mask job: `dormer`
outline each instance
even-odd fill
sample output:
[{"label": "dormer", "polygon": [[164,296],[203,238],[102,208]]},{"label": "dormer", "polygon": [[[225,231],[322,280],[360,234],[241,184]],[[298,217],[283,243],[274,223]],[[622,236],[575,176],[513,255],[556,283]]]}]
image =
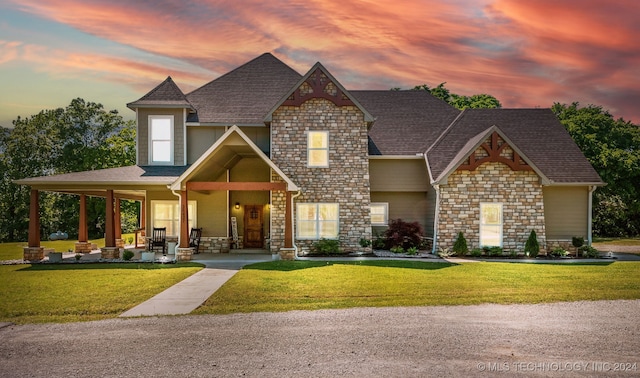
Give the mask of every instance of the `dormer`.
[{"label": "dormer", "polygon": [[183,93],[169,76],[167,79],[138,100],[127,104],[128,107],[136,112],[137,132],[137,165],[143,166],[152,165],[161,165],[182,166],[187,164],[186,157],[186,121],[189,114],[196,111]]}]

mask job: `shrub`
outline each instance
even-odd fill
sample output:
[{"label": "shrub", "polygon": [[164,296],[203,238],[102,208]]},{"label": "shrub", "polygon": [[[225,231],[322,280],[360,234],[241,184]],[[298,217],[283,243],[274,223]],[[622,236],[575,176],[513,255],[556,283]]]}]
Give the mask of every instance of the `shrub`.
[{"label": "shrub", "polygon": [[467,242],[462,232],[459,232],[456,240],[453,246],[453,252],[454,252],[459,255],[462,256],[468,253],[468,249]]},{"label": "shrub", "polygon": [[503,250],[502,247],[494,246],[489,248],[489,252],[491,256],[500,256],[503,254]]},{"label": "shrub", "polygon": [[567,255],[569,253],[561,247],[555,247],[550,253],[551,256],[556,257],[562,257]]},{"label": "shrub", "polygon": [[395,246],[400,246],[405,249],[412,247],[419,247],[421,243],[423,234],[422,228],[418,222],[406,222],[399,219],[391,220],[389,226],[383,235],[386,237],[386,247],[389,248]]},{"label": "shrub", "polygon": [[452,251],[447,248],[443,249],[441,248],[438,254],[439,257],[444,258],[448,257],[455,256],[455,252]]},{"label": "shrub", "polygon": [[361,238],[359,242],[360,246],[364,248],[371,246],[372,244],[371,240],[365,239],[366,238]]},{"label": "shrub", "polygon": [[418,252],[418,248],[414,247],[411,247],[407,249],[407,254],[410,255],[416,255]]},{"label": "shrub", "polygon": [[391,248],[390,247],[390,251],[394,253],[404,253],[405,251],[403,247],[401,246],[395,246]]},{"label": "shrub", "polygon": [[336,255],[341,253],[339,241],[334,239],[321,239],[312,244],[312,250],[316,253],[322,255]]},{"label": "shrub", "polygon": [[474,257],[480,257],[482,255],[483,251],[481,248],[475,248],[471,250],[470,254]]},{"label": "shrub", "polygon": [[599,251],[593,247],[588,245],[584,245],[579,248],[579,250],[583,257],[592,258],[598,258],[599,256]]},{"label": "shrub", "polygon": [[511,251],[509,255],[511,259],[512,258],[517,258],[517,252],[515,249]]},{"label": "shrub", "polygon": [[384,249],[386,246],[385,240],[381,236],[378,232],[375,232],[374,237],[372,244],[373,249]]},{"label": "shrub", "polygon": [[583,246],[584,244],[584,238],[582,237],[574,237],[576,236],[572,237],[572,244],[574,247],[579,248]]},{"label": "shrub", "polygon": [[532,258],[536,258],[538,256],[540,248],[537,240],[537,236],[535,232],[535,230],[532,230],[525,244],[525,248],[524,250],[526,255]]},{"label": "shrub", "polygon": [[125,250],[123,253],[123,260],[127,261],[131,260],[134,256],[134,252],[130,250]]}]

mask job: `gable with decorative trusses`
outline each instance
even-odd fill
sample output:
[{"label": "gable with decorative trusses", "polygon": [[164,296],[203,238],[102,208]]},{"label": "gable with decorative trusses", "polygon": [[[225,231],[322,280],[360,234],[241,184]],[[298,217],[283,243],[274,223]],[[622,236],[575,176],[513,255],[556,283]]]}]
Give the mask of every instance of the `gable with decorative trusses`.
[{"label": "gable with decorative trusses", "polygon": [[363,113],[365,122],[370,124],[374,121],[374,117],[331,75],[318,61],[309,71],[271,110],[265,117],[265,122],[271,122],[274,111],[281,106],[293,106],[298,107],[311,99],[325,99],[331,102],[338,107],[349,106],[355,106]]},{"label": "gable with decorative trusses", "polygon": [[497,131],[493,131],[491,135],[487,138],[475,149],[473,153],[458,166],[457,170],[467,170],[472,171],[482,164],[489,162],[497,162],[505,164],[510,167],[512,171],[533,171],[533,169],[527,162],[523,160],[519,153],[513,148],[499,135]]},{"label": "gable with decorative trusses", "polygon": [[326,99],[332,102],[337,106],[356,106],[352,101],[318,66],[301,85],[284,101],[282,105],[298,106],[310,99],[315,98],[321,98]]}]

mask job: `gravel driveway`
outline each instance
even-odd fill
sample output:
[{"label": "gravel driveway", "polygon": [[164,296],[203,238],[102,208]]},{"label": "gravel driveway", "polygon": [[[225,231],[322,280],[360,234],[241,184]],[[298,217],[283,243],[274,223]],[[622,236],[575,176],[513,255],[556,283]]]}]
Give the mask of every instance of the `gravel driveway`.
[{"label": "gravel driveway", "polygon": [[335,310],[240,314],[217,316],[192,316],[121,319],[82,323],[12,326],[0,329],[0,377],[212,377],[229,376],[320,377],[335,376],[380,377],[513,376],[640,376],[640,300],[563,303],[534,305],[490,305],[395,308],[366,308]]}]

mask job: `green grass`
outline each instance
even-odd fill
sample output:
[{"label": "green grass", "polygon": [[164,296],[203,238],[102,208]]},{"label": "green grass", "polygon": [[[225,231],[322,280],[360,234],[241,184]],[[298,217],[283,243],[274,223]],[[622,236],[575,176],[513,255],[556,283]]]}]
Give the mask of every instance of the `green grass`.
[{"label": "green grass", "polygon": [[607,244],[623,246],[636,246],[640,247],[640,237],[630,238],[613,238],[595,237],[593,240],[593,244],[596,249],[598,244]]},{"label": "green grass", "polygon": [[12,265],[0,266],[0,321],[17,323],[70,322],[96,320],[116,317],[123,312],[148,299],[202,269],[202,265],[193,263],[181,263],[174,265],[150,264],[58,264]]},{"label": "green grass", "polygon": [[204,303],[195,313],[202,314],[222,314],[240,312],[307,310],[360,307],[463,305],[486,303],[535,303],[584,300],[626,299],[640,299],[640,263],[631,262],[572,264],[493,263],[489,262],[459,264],[435,263],[411,261],[375,261],[340,263],[328,262],[280,261],[255,264],[245,267]]},{"label": "green grass", "polygon": [[[23,248],[29,244],[26,242],[0,243],[0,260],[17,260],[23,258]],[[41,241],[41,246],[47,248],[54,248],[56,252],[67,252],[69,249],[74,250],[77,240],[58,240],[54,241]],[[97,244],[99,248],[105,246],[105,239],[103,238],[89,241]],[[125,241],[126,241],[128,237],[133,237],[135,234],[121,234]]]}]

